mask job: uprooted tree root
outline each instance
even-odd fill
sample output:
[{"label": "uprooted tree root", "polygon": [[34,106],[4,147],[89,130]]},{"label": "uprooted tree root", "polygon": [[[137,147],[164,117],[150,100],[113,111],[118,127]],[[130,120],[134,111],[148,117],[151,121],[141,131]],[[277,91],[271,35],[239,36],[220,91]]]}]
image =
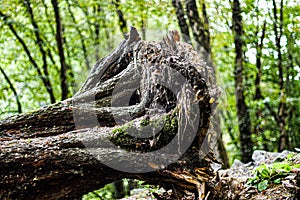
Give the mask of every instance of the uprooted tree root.
[{"label": "uprooted tree root", "polygon": [[[211,194],[214,178],[210,164],[215,161],[209,147],[210,139],[208,132],[210,125],[210,118],[218,98],[218,90],[212,75],[213,71],[200,58],[190,45],[179,41],[179,32],[173,31],[159,42],[149,42],[141,40],[135,28],[131,28],[129,37],[125,40],[110,54],[97,62],[82,87],[74,97],[30,113],[14,116],[0,122],[0,138],[1,142],[0,163],[0,198],[35,199],[45,198],[52,199],[76,199],[86,192],[102,187],[106,184],[122,178],[135,178],[159,185],[167,189],[172,189],[176,198],[185,199],[203,199]],[[170,143],[176,137],[179,145],[183,142],[190,141],[189,146],[178,159],[169,163],[175,155],[167,151],[162,154],[156,153],[154,161],[152,156],[147,164],[153,171],[145,173],[130,173],[114,169],[104,164],[108,162],[114,164],[125,163],[128,169],[143,167],[141,162],[130,163],[130,156],[117,148],[111,148],[105,145],[95,149],[97,158],[87,150],[86,145],[97,145],[97,141],[110,141],[120,148],[137,155],[144,153],[147,160],[147,153],[157,150]],[[143,130],[143,127],[160,128],[152,136],[139,138],[130,136],[129,132],[133,130]],[[194,137],[187,130],[196,130]],[[97,124],[91,126],[91,122],[96,120]],[[124,99],[128,100],[126,105],[122,104]]]}]

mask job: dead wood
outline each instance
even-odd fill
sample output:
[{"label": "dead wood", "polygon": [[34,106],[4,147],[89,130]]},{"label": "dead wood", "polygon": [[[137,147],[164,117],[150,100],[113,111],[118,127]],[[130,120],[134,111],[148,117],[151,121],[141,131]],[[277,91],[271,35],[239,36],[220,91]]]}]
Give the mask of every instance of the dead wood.
[{"label": "dead wood", "polygon": [[209,146],[211,136],[207,134],[210,126],[210,116],[214,109],[218,95],[218,91],[214,81],[211,77],[212,72],[200,58],[190,45],[179,41],[180,36],[177,31],[172,31],[159,42],[142,41],[135,28],[131,28],[129,36],[111,53],[97,62],[79,91],[74,97],[30,113],[14,116],[0,122],[0,165],[1,171],[0,178],[0,198],[15,199],[79,199],[82,194],[102,187],[106,184],[122,178],[134,178],[157,184],[167,189],[172,189],[178,198],[195,199],[203,199],[212,187],[213,174],[210,164],[215,161]]}]

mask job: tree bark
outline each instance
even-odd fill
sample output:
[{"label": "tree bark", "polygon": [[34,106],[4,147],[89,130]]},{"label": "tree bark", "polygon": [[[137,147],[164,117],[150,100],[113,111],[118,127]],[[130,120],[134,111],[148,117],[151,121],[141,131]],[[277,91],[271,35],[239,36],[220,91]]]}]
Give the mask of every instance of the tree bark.
[{"label": "tree bark", "polygon": [[[262,73],[262,66],[261,59],[262,55],[263,43],[265,37],[266,27],[266,21],[264,21],[262,32],[262,34],[259,41],[259,39],[258,38],[255,44],[257,54],[256,55],[256,64],[257,72],[255,80],[255,95],[254,100],[260,100],[264,97],[262,95],[260,86]],[[259,29],[259,25],[257,25],[257,30],[255,36],[259,35],[258,34]]]},{"label": "tree bark", "polygon": [[207,57],[209,54],[210,56],[211,51],[209,35],[208,28],[205,27],[203,19],[202,20],[199,16],[197,5],[195,0],[185,0],[186,4],[187,14],[189,21],[194,37],[194,38],[197,43],[197,47],[196,47],[201,53],[204,57],[205,61]]},{"label": "tree bark", "polygon": [[[51,17],[49,16],[48,7],[45,1],[46,0],[42,0],[42,3],[44,7],[44,10],[47,22],[48,22],[49,27],[51,31],[51,35],[54,36],[55,34],[54,28],[53,28],[51,20]],[[52,50],[54,49],[50,46],[47,46],[49,47],[45,47],[47,48],[47,52],[48,56],[50,59],[52,63],[55,68],[56,71],[59,72],[59,70],[57,66],[55,61],[54,60],[53,56],[51,52],[51,48]],[[49,44],[48,40],[45,37],[46,43],[47,44]]]},{"label": "tree bark", "polygon": [[235,58],[235,86],[236,104],[239,126],[240,138],[241,152],[242,162],[247,162],[251,161],[251,157],[253,149],[253,146],[251,138],[251,125],[250,116],[247,105],[245,101],[244,89],[243,82],[243,53],[244,55],[243,46],[243,39],[242,41],[243,33],[242,18],[241,13],[240,4],[239,0],[233,0],[233,17],[232,15],[233,22],[233,28],[235,48],[236,57]]},{"label": "tree bark", "polygon": [[[96,47],[95,54],[95,59],[97,62],[100,58],[99,59],[100,49],[100,21],[97,17],[97,19],[94,24],[95,26],[95,49]],[[99,2],[97,6],[96,4],[93,9],[94,13],[96,16],[100,16],[100,12],[102,12],[101,8],[99,4]]]},{"label": "tree bark", "polygon": [[[208,131],[210,124],[210,115],[214,108],[217,96],[211,97],[209,85],[202,76],[209,70],[189,44],[179,42],[178,32],[173,31],[160,42],[150,42],[142,41],[135,28],[131,28],[128,39],[123,41],[112,53],[98,61],[78,93],[71,98],[30,113],[14,116],[0,122],[0,170],[0,198],[17,199],[78,199],[85,193],[99,188],[108,183],[124,178],[140,179],[153,184],[158,184],[166,189],[172,189],[177,198],[202,199],[213,196],[214,175],[210,163],[217,162],[210,150],[210,139],[214,133]],[[144,137],[132,136],[131,133],[145,134],[149,128],[150,136]],[[122,105],[122,100],[127,98],[130,93],[129,104]],[[173,148],[169,148],[169,144],[178,144]],[[157,151],[167,146],[167,151]],[[184,81],[179,81],[183,75]],[[138,79],[138,88],[135,84]],[[120,82],[122,87],[118,89]],[[177,87],[171,88],[172,84]]]},{"label": "tree bark", "polygon": [[[255,85],[255,94],[253,100],[256,101],[260,101],[264,98],[261,91],[261,84],[262,68],[262,64],[261,60],[262,56],[263,44],[265,38],[266,28],[266,20],[264,20],[263,26],[261,32],[261,36],[259,39],[258,34],[260,30],[260,26],[261,25],[257,24],[256,29],[254,36],[256,39],[255,38],[256,58],[256,67],[257,71],[254,83]],[[261,120],[263,115],[262,112],[263,114],[262,108],[258,107],[255,112],[256,117],[257,119],[254,123],[253,130],[254,134],[259,135],[262,131],[263,133],[263,129],[261,125]],[[268,146],[269,140],[264,136],[266,135],[262,134],[263,141],[262,143],[264,151],[268,151]],[[259,21],[259,12],[257,9],[256,14],[256,20]],[[267,103],[266,101],[265,104]]]}]

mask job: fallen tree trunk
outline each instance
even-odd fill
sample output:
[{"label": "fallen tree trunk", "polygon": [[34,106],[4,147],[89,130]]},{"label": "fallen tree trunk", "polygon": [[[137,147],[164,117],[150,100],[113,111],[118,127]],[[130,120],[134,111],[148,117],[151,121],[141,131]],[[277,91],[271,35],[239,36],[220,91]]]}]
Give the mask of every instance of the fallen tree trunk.
[{"label": "fallen tree trunk", "polygon": [[114,51],[97,63],[90,73],[82,87],[74,97],[30,113],[14,116],[0,122],[0,198],[15,199],[79,199],[85,193],[102,187],[106,184],[124,178],[133,178],[147,181],[149,183],[158,184],[166,189],[172,189],[176,198],[201,199],[210,194],[214,175],[210,164],[216,161],[210,150],[211,135],[207,134],[210,127],[210,116],[214,109],[218,95],[218,90],[214,81],[210,78],[212,73],[201,60],[189,44],[179,42],[179,34],[175,31],[164,37],[161,42],[150,42],[142,41],[135,28],[132,28],[128,38],[122,42]]}]

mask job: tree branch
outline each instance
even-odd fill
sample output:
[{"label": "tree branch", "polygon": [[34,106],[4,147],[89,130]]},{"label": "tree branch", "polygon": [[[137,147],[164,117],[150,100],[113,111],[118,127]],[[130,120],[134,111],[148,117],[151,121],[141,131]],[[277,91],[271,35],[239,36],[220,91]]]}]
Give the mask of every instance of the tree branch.
[{"label": "tree branch", "polygon": [[12,91],[15,97],[18,109],[18,113],[22,113],[22,109],[21,104],[19,100],[19,96],[16,91],[16,90],[11,82],[9,78],[6,74],[4,70],[0,67],[0,70],[8,84],[9,84],[10,88]]},{"label": "tree branch", "polygon": [[40,34],[40,30],[34,18],[34,15],[31,6],[30,0],[25,0],[24,2],[28,13],[29,13],[32,26],[33,26],[36,39],[39,49],[42,55],[43,65],[43,70],[45,77],[46,80],[48,84],[48,90],[51,91],[51,103],[55,103],[55,98],[53,94],[53,90],[50,79],[49,78],[48,68],[47,61],[47,56],[45,51],[43,47],[44,45],[44,41],[41,39]]},{"label": "tree branch", "polygon": [[69,0],[67,0],[68,8],[69,13],[75,26],[75,30],[76,30],[79,36],[81,44],[84,57],[87,69],[89,70],[91,68],[90,63],[88,56],[86,47],[82,33],[77,24],[76,21],[74,14],[71,9],[71,6]]},{"label": "tree branch", "polygon": [[44,85],[50,97],[51,102],[54,100],[55,103],[55,100],[53,92],[51,89],[49,80],[46,79],[39,68],[39,67],[36,62],[33,58],[28,47],[25,43],[23,39],[20,37],[12,24],[12,23],[7,21],[8,18],[9,17],[0,11],[0,16],[3,17],[5,23],[9,28],[14,35],[21,44],[28,57],[29,60],[36,70]]}]

